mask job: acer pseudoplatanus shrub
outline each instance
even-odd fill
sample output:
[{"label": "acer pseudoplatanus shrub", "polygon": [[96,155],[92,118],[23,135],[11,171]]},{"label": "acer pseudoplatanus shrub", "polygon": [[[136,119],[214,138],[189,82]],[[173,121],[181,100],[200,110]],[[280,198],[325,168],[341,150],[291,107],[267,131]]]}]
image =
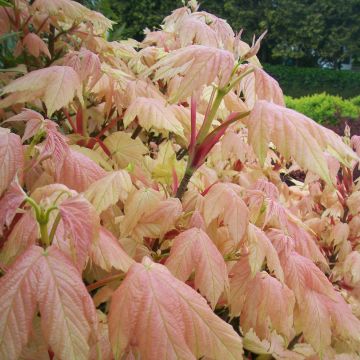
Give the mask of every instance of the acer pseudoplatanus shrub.
[{"label": "acer pseudoplatanus shrub", "polygon": [[141,43],[135,41],[107,42],[104,35],[112,22],[71,0],[2,1],[0,12],[1,36],[17,36],[15,55],[24,62],[1,72],[0,189],[0,268],[0,359],[76,359],[239,359],[256,357],[282,359],[358,359],[360,348],[360,262],[359,245],[360,223],[360,183],[352,176],[359,162],[360,136],[342,138],[299,113],[286,108],[278,83],[263,71],[256,56],[261,38],[249,46],[222,19],[198,10],[195,2],[176,10],[164,20],[161,30],[149,32]]}]

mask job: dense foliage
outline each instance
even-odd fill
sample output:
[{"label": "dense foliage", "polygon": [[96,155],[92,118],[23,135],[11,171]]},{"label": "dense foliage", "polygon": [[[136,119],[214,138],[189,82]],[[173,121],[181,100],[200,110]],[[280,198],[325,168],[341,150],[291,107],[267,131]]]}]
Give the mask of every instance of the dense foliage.
[{"label": "dense foliage", "polygon": [[352,119],[359,119],[360,115],[359,96],[352,99],[345,100],[338,96],[329,95],[325,93],[320,94],[316,94],[299,98],[293,98],[286,95],[285,100],[286,106],[297,111],[302,113],[316,121],[324,124],[335,123],[343,118]]},{"label": "dense foliage", "polygon": [[[332,63],[336,69],[343,60],[349,61],[349,56],[360,59],[360,44],[358,40],[360,36],[360,23],[358,19],[360,11],[360,0],[348,0],[341,4],[335,0],[280,0],[276,1],[266,0],[249,0],[245,1],[233,0],[206,0],[201,3],[204,10],[226,19],[236,32],[243,28],[245,41],[251,42],[253,34],[259,34],[267,30],[269,31],[266,42],[260,52],[260,60],[272,63],[290,63],[299,66],[317,66],[319,60]],[[113,20],[118,22],[114,29],[117,36],[142,38],[142,30],[146,27],[151,29],[158,26],[162,18],[175,6],[181,6],[181,0],[139,0],[135,2],[124,0],[84,0],[84,2],[103,12]]]},{"label": "dense foliage", "polygon": [[344,71],[336,71],[328,69],[306,68],[264,64],[264,69],[279,82],[285,94],[294,97],[298,97],[325,92],[331,95],[340,96],[344,98],[352,98],[358,96],[360,93],[360,72]]},{"label": "dense foliage", "polygon": [[226,21],[199,10],[195,0],[169,14],[159,31],[148,32],[144,41],[107,41],[104,35],[112,25],[106,17],[70,0],[1,1],[0,25],[2,39],[17,35],[14,56],[24,62],[1,71],[0,186],[0,359],[12,360],[55,359],[65,360],[112,359],[219,359],[264,358],[287,359],[357,359],[360,354],[360,259],[359,248],[360,220],[360,184],[355,175],[359,162],[360,136],[339,136],[304,115],[285,107],[283,93],[277,82],[263,70],[256,55],[260,47],[261,37],[250,46],[237,37]]}]

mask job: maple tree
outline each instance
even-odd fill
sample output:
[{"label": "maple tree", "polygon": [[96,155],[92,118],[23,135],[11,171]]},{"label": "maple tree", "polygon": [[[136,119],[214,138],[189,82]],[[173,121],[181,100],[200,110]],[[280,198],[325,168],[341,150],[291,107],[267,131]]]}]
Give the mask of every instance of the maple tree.
[{"label": "maple tree", "polygon": [[338,136],[305,116],[285,107],[282,91],[277,82],[263,70],[256,56],[263,34],[250,47],[221,19],[200,10],[194,0],[165,18],[160,30],[148,32],[142,42],[130,40],[109,43],[104,35],[112,23],[102,15],[70,0],[1,1],[0,16],[1,36],[17,36],[16,55],[22,62],[1,72],[0,185],[0,359],[238,359],[260,355],[283,359],[356,359],[360,353],[360,264],[359,245],[360,223],[360,184],[355,175],[360,153],[360,136]]}]

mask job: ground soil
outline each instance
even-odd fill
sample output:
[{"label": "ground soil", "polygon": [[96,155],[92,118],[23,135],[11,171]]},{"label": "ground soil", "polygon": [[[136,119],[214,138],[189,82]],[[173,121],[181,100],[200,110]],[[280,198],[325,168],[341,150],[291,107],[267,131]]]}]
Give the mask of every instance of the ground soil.
[{"label": "ground soil", "polygon": [[354,135],[359,135],[360,137],[360,118],[356,119],[346,118],[342,118],[335,124],[322,124],[326,127],[332,130],[341,136],[345,135],[344,134],[344,130],[347,122],[350,127],[351,132],[351,136]]}]

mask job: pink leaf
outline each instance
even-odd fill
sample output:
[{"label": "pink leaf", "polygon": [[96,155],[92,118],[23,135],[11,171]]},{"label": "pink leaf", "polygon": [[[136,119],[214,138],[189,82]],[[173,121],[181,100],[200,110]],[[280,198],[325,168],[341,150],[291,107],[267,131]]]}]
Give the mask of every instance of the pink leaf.
[{"label": "pink leaf", "polygon": [[37,35],[34,33],[28,33],[24,38],[22,42],[23,42],[23,46],[27,48],[28,52],[35,57],[39,57],[41,52],[45,55],[50,59],[51,55],[47,46],[43,40]]},{"label": "pink leaf", "polygon": [[277,278],[282,282],[284,281],[284,276],[282,268],[276,251],[271,242],[263,231],[252,224],[248,224],[248,234],[249,258],[249,262],[252,273],[254,275],[262,269],[263,263],[266,257],[267,266],[269,270],[274,272]]},{"label": "pink leaf", "polygon": [[330,130],[319,125],[305,116],[294,111],[260,99],[256,103],[247,121],[246,121],[249,131],[249,141],[259,159],[261,164],[263,164],[267,155],[269,142],[273,142],[279,152],[288,160],[291,156],[302,167],[316,173],[330,184],[332,183],[326,159],[323,153],[326,149],[345,165],[350,167],[351,160],[356,159],[356,154],[344,143],[340,137]]},{"label": "pink leaf", "polygon": [[57,124],[49,120],[46,120],[46,127],[47,135],[37,161],[38,162],[51,157],[56,165],[56,170],[62,167],[62,165],[69,152],[69,147],[67,143],[67,138],[59,132]]},{"label": "pink leaf", "polygon": [[112,233],[103,227],[100,227],[99,239],[91,244],[90,249],[90,256],[92,260],[95,264],[99,266],[106,271],[109,272],[113,269],[112,268],[126,272],[129,268],[134,262],[127,254],[122,248],[119,242]]},{"label": "pink leaf", "polygon": [[17,173],[21,179],[23,164],[24,166],[24,159],[23,150],[20,137],[17,135],[12,133],[7,129],[0,128],[0,197],[6,189],[10,184]]},{"label": "pink leaf", "polygon": [[243,201],[230,185],[225,183],[216,184],[210,188],[209,192],[206,194],[204,202],[204,219],[207,225],[208,225],[216,218],[220,217],[228,227],[234,245],[238,245],[242,239],[246,231],[248,222],[248,209]]},{"label": "pink leaf", "polygon": [[22,122],[22,121],[26,122],[26,125],[24,133],[22,138],[22,142],[24,142],[35,135],[39,130],[43,124],[44,120],[43,116],[39,113],[35,111],[28,109],[23,109],[20,113],[11,117],[7,119],[4,123],[9,122]]},{"label": "pink leaf", "polygon": [[72,149],[70,149],[69,153],[64,162],[62,167],[57,171],[56,181],[66,185],[66,186],[79,192],[83,192],[94,182],[106,176],[106,171],[104,170],[92,160],[85,155]]},{"label": "pink leaf", "polygon": [[4,235],[3,234],[3,230],[4,226],[9,227],[15,216],[17,210],[22,203],[25,199],[26,195],[16,179],[14,179],[0,200],[0,236]]},{"label": "pink leaf", "polygon": [[1,289],[0,296],[0,359],[17,360],[22,351],[22,348],[26,345],[29,339],[36,308],[36,298],[38,290],[38,276],[40,275],[36,270],[36,264],[42,256],[43,249],[37,246],[30,246],[27,250],[11,267],[4,277],[0,277],[0,285]]},{"label": "pink leaf", "polygon": [[[237,298],[232,297],[230,304],[232,308],[239,309],[236,313],[232,311],[232,315],[240,315],[240,325],[243,331],[247,332],[252,328],[261,339],[271,339],[271,330],[276,330],[277,333],[283,335],[289,342],[294,335],[293,324],[293,313],[295,302],[295,298],[291,290],[286,286],[282,284],[277,280],[265,272],[256,274],[255,278],[251,279],[245,290],[247,292],[240,294],[245,297],[245,301],[237,305]],[[232,285],[236,284],[236,279],[232,280]]]},{"label": "pink leaf", "polygon": [[39,308],[41,315],[41,328],[46,341],[58,359],[81,360],[88,360],[90,348],[94,341],[93,335],[97,328],[97,319],[96,310],[91,298],[77,270],[69,259],[60,251],[57,248],[51,247],[46,250],[39,262],[37,271],[39,275],[39,279],[37,297],[39,304]]},{"label": "pink leaf", "polygon": [[209,358],[236,360],[241,359],[243,351],[241,339],[230,326],[224,322],[213,313],[203,298],[191,288],[175,278],[171,274],[163,265],[153,263],[149,258],[144,258],[142,264],[134,264],[130,269],[124,281],[115,292],[112,299],[109,315],[109,328],[110,340],[115,358],[119,358],[133,352],[138,353],[143,360],[161,359],[195,359],[204,356]]},{"label": "pink leaf", "polygon": [[258,100],[266,100],[274,103],[281,106],[285,106],[284,98],[283,93],[277,81],[264,71],[260,68],[255,66],[254,68],[255,80],[255,89]]},{"label": "pink leaf", "polygon": [[39,230],[37,221],[34,218],[31,211],[27,211],[16,223],[14,227],[9,235],[7,240],[1,250],[0,255],[0,261],[6,264],[11,264],[15,259],[18,256],[29,246],[34,244],[39,237]]},{"label": "pink leaf", "polygon": [[226,265],[223,257],[212,241],[204,231],[198,228],[193,228],[183,232],[174,239],[173,244],[171,248],[170,255],[166,262],[166,265],[175,277],[183,281],[187,281],[194,269],[195,271],[195,288],[208,299],[214,309],[220,296],[228,287],[228,277]]},{"label": "pink leaf", "polygon": [[86,199],[80,196],[79,196],[65,200],[59,207],[62,220],[64,224],[66,233],[70,236],[70,241],[72,248],[72,255],[77,268],[81,271],[84,267],[89,251],[90,245],[97,238],[99,229],[99,218],[91,204]]}]

